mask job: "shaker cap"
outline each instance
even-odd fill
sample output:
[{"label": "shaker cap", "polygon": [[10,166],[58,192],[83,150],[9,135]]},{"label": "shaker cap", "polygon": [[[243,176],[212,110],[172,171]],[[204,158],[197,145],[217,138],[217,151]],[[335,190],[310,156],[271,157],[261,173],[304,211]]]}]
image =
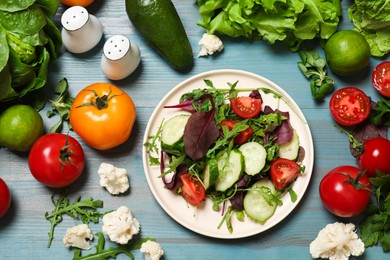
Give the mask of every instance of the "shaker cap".
[{"label": "shaker cap", "polygon": [[89,18],[89,14],[87,10],[83,7],[79,6],[75,6],[68,8],[63,14],[61,18],[61,22],[64,28],[69,31],[74,31],[79,29],[84,26],[87,22]]}]

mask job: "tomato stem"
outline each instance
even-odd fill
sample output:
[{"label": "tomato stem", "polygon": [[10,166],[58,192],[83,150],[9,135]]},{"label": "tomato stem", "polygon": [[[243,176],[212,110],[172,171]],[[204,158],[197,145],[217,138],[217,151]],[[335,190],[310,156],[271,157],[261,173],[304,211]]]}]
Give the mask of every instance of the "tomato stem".
[{"label": "tomato stem", "polygon": [[350,184],[357,190],[364,189],[371,192],[371,189],[368,188],[364,185],[359,182],[359,180],[364,173],[365,175],[365,171],[360,171],[356,177],[357,178],[354,178],[349,174],[345,172],[337,172],[347,177],[349,179],[345,179],[343,183]]},{"label": "tomato stem", "polygon": [[[92,97],[90,102],[79,105],[77,108],[81,107],[90,106],[94,106],[100,110],[108,107],[108,102],[113,98],[117,96],[119,96],[123,94],[111,95],[112,90],[110,87],[110,90],[108,94],[102,95],[100,98],[96,91],[92,89],[93,90],[87,89],[82,91],[90,91],[94,93],[94,97],[93,98]],[[95,101],[92,99],[95,98]]]},{"label": "tomato stem", "polygon": [[61,147],[60,151],[60,155],[58,159],[60,162],[62,166],[61,167],[61,172],[60,170],[61,174],[68,162],[70,164],[76,166],[74,162],[69,157],[75,153],[71,150],[68,149],[73,145],[69,144],[68,143],[68,135],[66,136],[65,145]]}]

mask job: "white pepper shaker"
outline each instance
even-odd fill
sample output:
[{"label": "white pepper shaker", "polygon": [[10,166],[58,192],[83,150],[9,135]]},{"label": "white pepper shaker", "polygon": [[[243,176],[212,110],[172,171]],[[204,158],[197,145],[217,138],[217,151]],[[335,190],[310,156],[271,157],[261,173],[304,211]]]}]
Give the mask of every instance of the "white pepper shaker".
[{"label": "white pepper shaker", "polygon": [[86,52],[90,50],[97,45],[102,37],[103,33],[102,25],[98,18],[93,15],[89,14],[87,10],[83,7],[79,6],[74,6],[67,9],[63,14],[61,18],[61,22],[63,27],[61,33],[64,46],[68,51],[77,54]]},{"label": "white pepper shaker", "polygon": [[114,35],[107,40],[104,45],[103,50],[103,54],[101,60],[101,68],[103,72],[109,79],[116,80],[120,80],[125,78],[135,71],[139,64],[141,59],[140,50],[138,46],[132,42],[126,37],[122,35]]}]

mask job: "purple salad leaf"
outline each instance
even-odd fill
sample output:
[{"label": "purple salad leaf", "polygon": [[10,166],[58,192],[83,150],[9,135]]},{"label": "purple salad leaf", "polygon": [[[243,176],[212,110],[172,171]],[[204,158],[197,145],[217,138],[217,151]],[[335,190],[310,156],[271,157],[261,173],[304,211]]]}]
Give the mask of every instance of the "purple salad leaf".
[{"label": "purple salad leaf", "polygon": [[219,130],[215,122],[215,116],[214,118],[215,110],[214,103],[211,95],[208,95],[211,101],[212,105],[212,109],[207,112],[196,112],[191,115],[185,127],[184,132],[183,140],[186,154],[194,161],[199,159],[203,157],[207,152],[210,146],[215,143],[220,134]]}]

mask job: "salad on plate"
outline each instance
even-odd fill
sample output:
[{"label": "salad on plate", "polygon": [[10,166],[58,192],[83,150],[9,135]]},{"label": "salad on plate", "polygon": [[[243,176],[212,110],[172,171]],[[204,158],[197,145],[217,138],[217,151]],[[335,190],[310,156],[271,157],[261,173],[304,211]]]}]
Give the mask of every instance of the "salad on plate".
[{"label": "salad on plate", "polygon": [[[280,109],[278,103],[288,104],[290,102],[283,95],[273,88],[263,87],[238,88],[239,80],[232,83],[228,82],[223,87],[215,85],[214,81],[204,78],[204,87],[194,88],[181,94],[176,103],[164,104],[163,109],[176,112],[171,115],[162,117],[155,132],[148,136],[144,145],[149,166],[158,169],[159,174],[148,178],[160,179],[164,191],[184,200],[188,208],[194,208],[193,218],[197,219],[200,212],[210,210],[218,213],[219,219],[217,229],[225,225],[229,233],[233,233],[235,228],[232,223],[237,221],[242,222],[250,221],[254,223],[264,224],[275,214],[277,207],[282,207],[286,198],[294,204],[298,197],[294,189],[294,182],[305,174],[305,148],[300,145],[300,134],[290,120],[290,111],[294,112],[292,106],[285,110]],[[305,118],[299,118],[304,122]]]}]

